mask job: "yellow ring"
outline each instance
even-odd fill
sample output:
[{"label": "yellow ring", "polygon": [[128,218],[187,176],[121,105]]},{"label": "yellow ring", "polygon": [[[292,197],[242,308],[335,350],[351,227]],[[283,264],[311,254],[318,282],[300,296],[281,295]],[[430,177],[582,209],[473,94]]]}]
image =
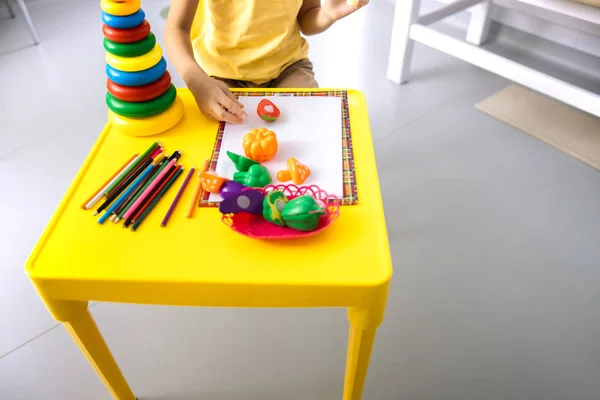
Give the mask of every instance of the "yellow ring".
[{"label": "yellow ring", "polygon": [[115,55],[107,52],[106,55],[106,62],[115,69],[126,72],[136,72],[148,69],[154,66],[161,60],[163,53],[161,48],[157,43],[148,53],[135,57],[124,57]]},{"label": "yellow ring", "polygon": [[107,0],[101,0],[101,6],[102,10],[111,15],[116,16],[126,16],[131,15],[137,12],[141,7],[141,0],[128,0],[124,2],[123,1]]},{"label": "yellow ring", "polygon": [[158,115],[147,118],[139,119],[131,118],[118,115],[109,110],[108,114],[110,122],[114,128],[125,135],[136,136],[149,136],[158,134],[168,130],[175,126],[181,119],[184,113],[184,104],[178,96],[172,106],[164,112]]}]

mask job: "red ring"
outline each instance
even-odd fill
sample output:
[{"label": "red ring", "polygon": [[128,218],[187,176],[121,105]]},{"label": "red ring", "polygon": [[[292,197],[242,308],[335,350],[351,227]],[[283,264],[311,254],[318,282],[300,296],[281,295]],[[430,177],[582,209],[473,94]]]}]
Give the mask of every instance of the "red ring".
[{"label": "red ring", "polygon": [[102,30],[105,37],[110,40],[119,43],[131,43],[139,41],[143,39],[149,35],[151,29],[150,25],[147,20],[144,20],[143,23],[133,28],[127,29],[121,29],[113,28],[103,23]]},{"label": "red ring", "polygon": [[142,102],[151,100],[165,93],[170,86],[171,82],[171,76],[167,70],[159,79],[151,83],[140,86],[128,86],[120,85],[107,78],[107,90],[116,98],[123,101],[132,102]]}]

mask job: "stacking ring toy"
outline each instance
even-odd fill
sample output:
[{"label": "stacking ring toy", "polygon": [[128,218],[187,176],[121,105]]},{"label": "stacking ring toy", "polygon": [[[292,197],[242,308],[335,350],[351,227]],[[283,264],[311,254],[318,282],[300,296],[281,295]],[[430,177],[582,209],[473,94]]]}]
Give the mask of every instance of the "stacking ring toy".
[{"label": "stacking ring toy", "polygon": [[146,19],[141,24],[133,28],[127,29],[119,29],[113,28],[103,23],[102,30],[105,37],[112,41],[119,43],[131,43],[135,42],[140,41],[149,35],[151,29],[150,25]]},{"label": "stacking ring toy", "polygon": [[171,85],[171,77],[168,71],[163,74],[161,78],[149,84],[135,87],[119,85],[107,78],[107,90],[117,99],[128,102],[143,102],[151,100],[161,95],[167,91]]},{"label": "stacking ring toy", "polygon": [[162,57],[157,64],[150,68],[142,71],[132,72],[125,72],[116,69],[107,64],[106,67],[106,73],[109,79],[120,85],[129,86],[140,86],[148,84],[157,80],[164,74],[167,68],[166,61]]},{"label": "stacking ring toy", "polygon": [[173,103],[177,95],[177,92],[175,86],[171,84],[168,90],[162,95],[152,100],[144,102],[134,103],[127,102],[117,99],[108,92],[106,94],[106,102],[109,109],[115,113],[122,116],[134,118],[145,118],[154,116],[167,110]]},{"label": "stacking ring toy", "polygon": [[162,49],[157,43],[153,49],[149,52],[143,55],[136,57],[121,57],[110,53],[106,53],[106,62],[112,67],[121,71],[130,72],[142,71],[156,65],[162,57]]},{"label": "stacking ring toy", "polygon": [[143,23],[145,16],[145,12],[141,9],[133,14],[125,16],[118,16],[109,14],[105,12],[102,12],[102,21],[110,27],[120,29],[127,29],[135,27]]},{"label": "stacking ring toy", "polygon": [[108,113],[109,121],[114,128],[124,134],[135,136],[148,136],[158,134],[168,130],[175,126],[181,119],[184,113],[184,106],[182,100],[177,96],[172,106],[163,113],[155,116],[143,119],[137,119],[121,116],[109,110]]},{"label": "stacking ring toy", "polygon": [[103,11],[109,14],[116,16],[126,16],[131,15],[137,12],[141,7],[141,1],[139,0],[120,1],[110,0],[101,0],[101,7]]},{"label": "stacking ring toy", "polygon": [[141,56],[151,51],[154,47],[156,43],[156,39],[153,33],[150,33],[148,36],[140,41],[132,43],[120,43],[114,42],[104,37],[104,47],[106,51],[114,55],[122,57],[136,57]]}]

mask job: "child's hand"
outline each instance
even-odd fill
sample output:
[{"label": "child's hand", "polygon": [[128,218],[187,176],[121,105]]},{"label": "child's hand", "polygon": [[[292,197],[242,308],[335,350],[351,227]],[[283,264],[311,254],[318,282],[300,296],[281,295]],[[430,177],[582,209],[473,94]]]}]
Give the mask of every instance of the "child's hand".
[{"label": "child's hand", "polygon": [[321,9],[334,21],[341,19],[349,15],[369,3],[369,0],[323,0],[322,2]]},{"label": "child's hand", "polygon": [[244,105],[240,103],[224,83],[205,76],[199,78],[194,82],[188,82],[188,86],[193,94],[200,109],[204,114],[212,117],[219,121],[223,121],[235,124],[241,124],[247,115],[243,109]]}]

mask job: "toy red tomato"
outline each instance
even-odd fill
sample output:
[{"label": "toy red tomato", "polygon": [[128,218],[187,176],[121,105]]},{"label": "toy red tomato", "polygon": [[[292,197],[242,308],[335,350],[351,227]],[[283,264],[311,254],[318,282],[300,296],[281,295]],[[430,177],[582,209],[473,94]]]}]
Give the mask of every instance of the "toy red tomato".
[{"label": "toy red tomato", "polygon": [[280,115],[280,111],[274,103],[267,99],[262,99],[259,103],[257,107],[257,113],[262,120],[269,122],[275,122]]}]

